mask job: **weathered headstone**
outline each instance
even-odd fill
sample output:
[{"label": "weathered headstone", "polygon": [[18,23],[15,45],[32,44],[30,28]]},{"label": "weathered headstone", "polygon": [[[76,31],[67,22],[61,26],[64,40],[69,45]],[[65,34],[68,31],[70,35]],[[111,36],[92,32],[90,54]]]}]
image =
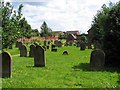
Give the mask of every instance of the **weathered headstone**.
[{"label": "weathered headstone", "polygon": [[34,58],[34,66],[37,67],[45,67],[46,61],[45,51],[44,48],[43,48],[40,46],[36,46]]},{"label": "weathered headstone", "polygon": [[83,42],[81,42],[80,45],[80,50],[85,50],[86,48],[86,44]]},{"label": "weathered headstone", "polygon": [[[11,78],[12,76],[12,60],[11,55],[7,52],[2,52],[0,55],[0,64],[3,64],[1,65],[0,66],[0,77],[5,78]],[[2,57],[2,58],[1,59],[1,57]]]},{"label": "weathered headstone", "polygon": [[52,48],[51,51],[56,52],[57,52],[57,48]]},{"label": "weathered headstone", "polygon": [[55,44],[53,44],[52,43],[51,48],[55,48]]},{"label": "weathered headstone", "polygon": [[58,41],[58,47],[62,47],[62,42],[60,41]]},{"label": "weathered headstone", "polygon": [[92,51],[90,59],[90,66],[91,70],[99,70],[103,68],[105,63],[105,55],[104,51],[100,50],[101,49],[97,49],[93,51]]},{"label": "weathered headstone", "polygon": [[27,57],[27,47],[23,44],[20,49],[20,57]]},{"label": "weathered headstone", "polygon": [[44,46],[46,46],[47,41],[45,39],[44,42]]},{"label": "weathered headstone", "polygon": [[92,49],[92,46],[89,42],[88,45],[88,49]]},{"label": "weathered headstone", "polygon": [[50,43],[50,41],[48,41],[48,46]]},{"label": "weathered headstone", "polygon": [[76,43],[76,47],[80,47],[80,41],[77,41]]},{"label": "weathered headstone", "polygon": [[68,51],[65,50],[63,53],[63,55],[68,55]]},{"label": "weathered headstone", "polygon": [[49,49],[49,46],[47,46],[47,49]]},{"label": "weathered headstone", "polygon": [[29,57],[34,57],[35,51],[35,47],[36,49],[35,45],[30,45]]},{"label": "weathered headstone", "polygon": [[22,42],[18,42],[18,46],[19,50],[20,50],[23,43]]},{"label": "weathered headstone", "polygon": [[58,40],[55,40],[54,43],[57,48],[58,45]]}]

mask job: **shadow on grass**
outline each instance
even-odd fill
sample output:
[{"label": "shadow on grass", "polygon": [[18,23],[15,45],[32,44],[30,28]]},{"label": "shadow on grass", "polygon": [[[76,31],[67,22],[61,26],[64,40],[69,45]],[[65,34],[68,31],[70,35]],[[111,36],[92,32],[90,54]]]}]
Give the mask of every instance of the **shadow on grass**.
[{"label": "shadow on grass", "polygon": [[[90,69],[90,64],[88,63],[81,63],[72,67],[75,71],[81,71],[79,70],[88,71],[94,71]],[[120,68],[114,67],[104,67],[103,69],[99,70],[93,70],[96,71],[102,71],[111,72],[115,72],[120,73]]]},{"label": "shadow on grass", "polygon": [[25,66],[28,68],[45,68],[42,66]]}]

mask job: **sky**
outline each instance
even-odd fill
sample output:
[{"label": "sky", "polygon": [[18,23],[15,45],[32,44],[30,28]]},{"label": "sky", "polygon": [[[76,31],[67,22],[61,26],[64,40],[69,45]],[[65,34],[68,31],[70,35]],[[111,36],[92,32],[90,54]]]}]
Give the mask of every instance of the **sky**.
[{"label": "sky", "polygon": [[40,27],[45,20],[47,24],[53,31],[73,31],[77,30],[81,32],[79,33],[87,33],[87,32],[91,26],[92,22],[92,21],[98,10],[100,10],[101,6],[104,4],[108,5],[110,1],[111,2],[115,3],[119,1],[120,1],[120,0],[5,0],[5,2],[10,1],[14,7],[15,10],[17,10],[18,6],[22,3],[24,7],[23,8],[22,12],[24,16],[33,29],[38,29],[40,32]]}]

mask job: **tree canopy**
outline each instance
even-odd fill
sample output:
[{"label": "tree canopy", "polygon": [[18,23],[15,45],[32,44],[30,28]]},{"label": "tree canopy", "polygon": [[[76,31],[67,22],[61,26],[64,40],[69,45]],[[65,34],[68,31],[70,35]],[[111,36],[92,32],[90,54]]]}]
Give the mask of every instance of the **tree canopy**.
[{"label": "tree canopy", "polygon": [[92,30],[94,34],[94,38],[92,39],[99,41],[100,44],[101,42],[102,49],[105,51],[106,55],[106,63],[105,61],[106,66],[119,66],[120,64],[120,59],[119,55],[120,47],[119,48],[120,44],[120,2],[119,2],[115,4],[110,3],[108,8],[106,5],[103,5],[100,11],[98,11],[98,12],[94,18],[91,29]]}]

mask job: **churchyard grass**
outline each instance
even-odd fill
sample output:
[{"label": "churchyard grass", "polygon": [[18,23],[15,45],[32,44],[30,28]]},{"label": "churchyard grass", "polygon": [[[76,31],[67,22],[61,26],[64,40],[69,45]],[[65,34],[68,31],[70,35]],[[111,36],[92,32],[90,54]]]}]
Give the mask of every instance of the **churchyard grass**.
[{"label": "churchyard grass", "polygon": [[[13,60],[12,65],[12,78],[3,78],[2,81],[2,87],[5,88],[113,88],[118,87],[119,82],[120,82],[118,79],[120,78],[118,75],[119,73],[113,69],[111,69],[109,68],[102,71],[90,71],[89,67],[90,59],[90,54],[92,50],[85,49],[87,50],[83,51],[80,51],[80,48],[78,48],[74,46],[70,46],[68,47],[64,47],[60,48],[59,47],[57,52],[52,52],[49,50],[46,51],[46,67],[34,67],[34,59],[29,57],[27,57],[13,56],[18,52],[16,48],[10,51],[12,54],[13,52],[12,57]],[[62,54],[64,50],[67,50],[69,54],[70,55],[62,55]]]}]

